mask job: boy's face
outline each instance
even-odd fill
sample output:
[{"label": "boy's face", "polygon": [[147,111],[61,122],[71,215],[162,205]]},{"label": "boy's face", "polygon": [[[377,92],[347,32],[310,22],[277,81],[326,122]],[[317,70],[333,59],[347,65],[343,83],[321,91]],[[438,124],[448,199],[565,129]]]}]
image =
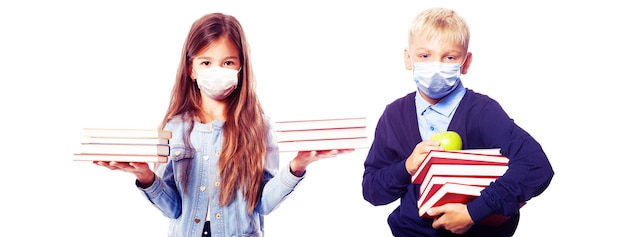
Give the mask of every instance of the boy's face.
[{"label": "boy's face", "polygon": [[467,52],[463,45],[454,42],[450,40],[439,40],[436,38],[428,40],[425,36],[417,35],[412,38],[409,44],[409,46],[404,52],[404,57],[405,65],[407,70],[413,70],[413,63],[428,62],[457,63],[464,63],[461,67],[461,73],[466,74],[471,62],[471,52]]}]

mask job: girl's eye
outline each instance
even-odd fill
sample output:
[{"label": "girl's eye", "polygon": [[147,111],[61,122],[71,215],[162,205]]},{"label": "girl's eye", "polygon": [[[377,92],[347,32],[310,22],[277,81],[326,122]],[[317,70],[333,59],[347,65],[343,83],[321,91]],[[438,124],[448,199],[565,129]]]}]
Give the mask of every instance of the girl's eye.
[{"label": "girl's eye", "polygon": [[206,66],[210,65],[210,62],[208,61],[203,61],[201,62],[200,63],[200,64]]},{"label": "girl's eye", "polygon": [[231,66],[235,65],[235,62],[231,61],[228,61],[224,62],[224,65],[227,66]]}]

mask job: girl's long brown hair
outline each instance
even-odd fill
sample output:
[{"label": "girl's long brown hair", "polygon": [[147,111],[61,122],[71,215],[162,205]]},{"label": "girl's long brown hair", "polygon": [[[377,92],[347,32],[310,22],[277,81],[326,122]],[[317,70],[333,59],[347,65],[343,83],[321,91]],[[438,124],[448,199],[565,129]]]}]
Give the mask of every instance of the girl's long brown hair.
[{"label": "girl's long brown hair", "polygon": [[[212,13],[204,16],[194,22],[189,32],[183,48],[175,82],[172,90],[169,107],[160,126],[164,128],[166,123],[171,119],[180,115],[185,121],[192,121],[201,116],[202,107],[201,96],[198,85],[190,78],[192,59],[215,40],[223,36],[227,37],[238,49],[242,67],[239,76],[239,82],[237,87],[229,97],[225,99],[227,106],[225,123],[223,127],[224,141],[223,148],[218,161],[218,169],[221,181],[219,188],[219,204],[223,206],[228,205],[236,196],[241,191],[248,202],[247,209],[250,214],[260,200],[264,179],[264,158],[266,154],[267,125],[264,121],[264,112],[255,90],[256,85],[250,61],[250,49],[242,28],[237,19],[232,16],[219,13]],[[189,138],[194,123],[184,135],[184,143],[187,148],[192,149]],[[186,172],[182,177],[182,181],[185,185],[189,178]]]}]

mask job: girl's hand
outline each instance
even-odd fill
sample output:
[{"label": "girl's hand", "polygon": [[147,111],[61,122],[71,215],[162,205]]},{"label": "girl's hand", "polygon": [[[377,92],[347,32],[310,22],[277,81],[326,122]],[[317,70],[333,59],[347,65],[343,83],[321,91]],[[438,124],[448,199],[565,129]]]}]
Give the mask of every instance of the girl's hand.
[{"label": "girl's hand", "polygon": [[105,167],[111,170],[119,170],[125,172],[134,174],[142,187],[148,187],[154,182],[155,178],[155,174],[150,168],[148,164],[144,162],[128,162],[106,161],[94,161],[93,163],[97,165]]},{"label": "girl's hand", "polygon": [[290,167],[291,173],[296,176],[301,177],[305,173],[306,168],[309,164],[322,159],[335,157],[340,154],[350,153],[356,149],[336,149],[334,150],[308,151],[299,151],[294,159],[290,163]]}]

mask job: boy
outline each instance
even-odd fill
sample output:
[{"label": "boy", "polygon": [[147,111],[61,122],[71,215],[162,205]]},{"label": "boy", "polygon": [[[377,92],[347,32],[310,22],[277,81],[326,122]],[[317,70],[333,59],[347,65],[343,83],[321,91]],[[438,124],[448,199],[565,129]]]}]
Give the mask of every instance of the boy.
[{"label": "boy", "polygon": [[[413,78],[417,85],[417,90],[393,101],[386,107],[377,124],[373,142],[366,159],[362,185],[364,198],[373,205],[386,205],[400,198],[400,205],[388,216],[388,223],[394,236],[458,236],[512,236],[518,224],[520,204],[542,193],[548,186],[554,174],[552,167],[539,143],[509,117],[496,101],[487,96],[465,88],[460,80],[460,74],[466,74],[472,61],[472,53],[467,51],[470,37],[469,29],[464,19],[453,10],[441,8],[432,8],[419,13],[410,26],[408,48],[404,50],[405,69],[413,71]],[[510,159],[508,171],[495,182],[485,188],[480,197],[466,204],[457,203],[431,208],[428,213],[436,218],[422,218],[418,216],[417,204],[419,184],[411,184],[411,176],[430,150],[443,150],[438,141],[428,140],[432,135],[446,130],[455,131],[462,136],[463,149],[500,148],[502,154]],[[498,227],[476,224],[493,213],[511,216],[504,224]]]}]

